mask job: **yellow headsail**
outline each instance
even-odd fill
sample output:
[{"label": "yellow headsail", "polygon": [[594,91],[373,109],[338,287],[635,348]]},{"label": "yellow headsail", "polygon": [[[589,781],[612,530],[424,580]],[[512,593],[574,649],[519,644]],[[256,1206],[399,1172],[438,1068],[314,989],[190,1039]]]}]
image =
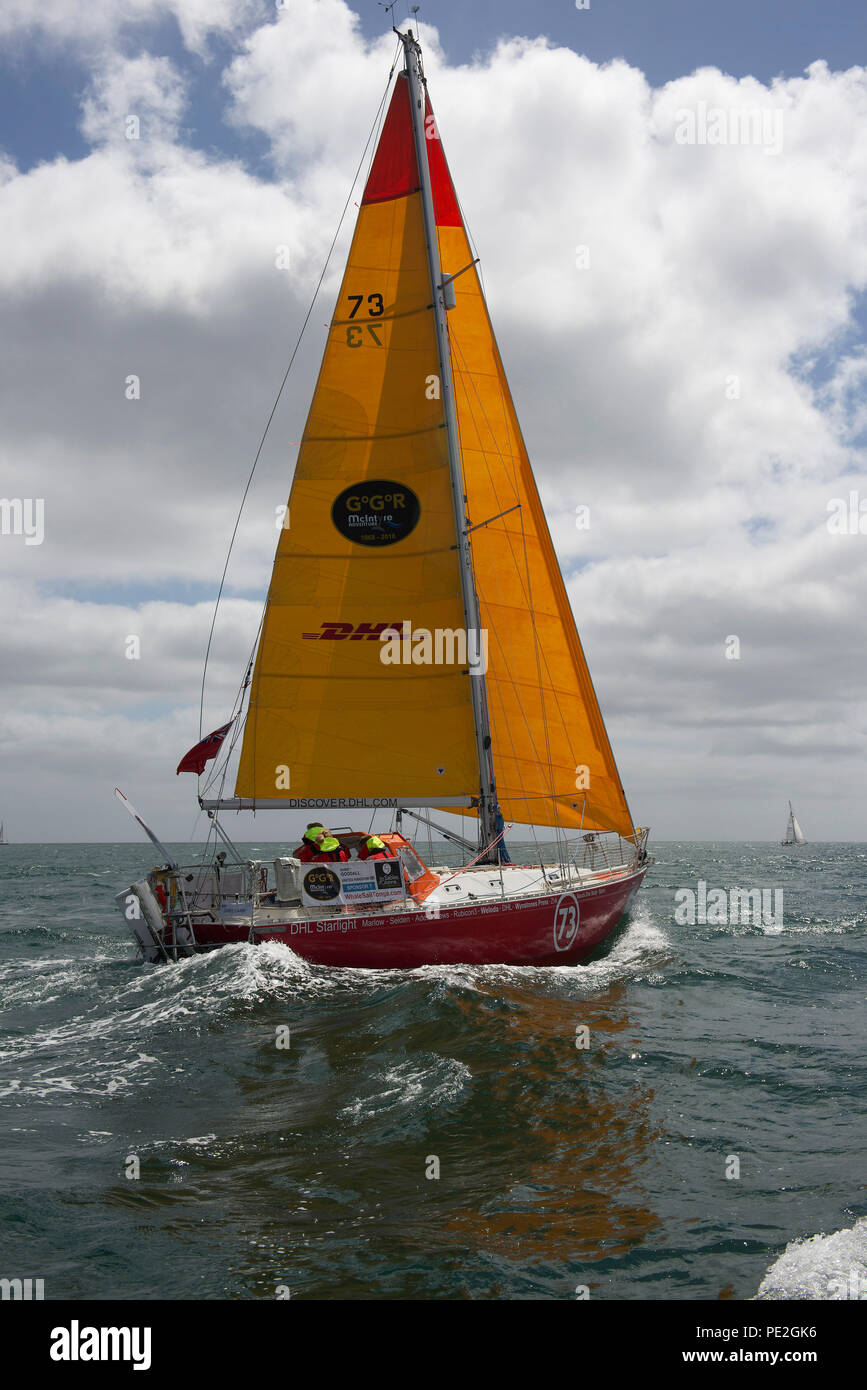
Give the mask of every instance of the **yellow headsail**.
[{"label": "yellow headsail", "polygon": [[[447,314],[465,492],[472,539],[473,564],[483,626],[488,632],[487,690],[498,801],[505,819],[518,822],[616,831],[631,838],[633,826],[518,423],[475,265],[454,280],[455,307]],[[443,273],[456,275],[474,259],[461,219],[437,227]]]}]

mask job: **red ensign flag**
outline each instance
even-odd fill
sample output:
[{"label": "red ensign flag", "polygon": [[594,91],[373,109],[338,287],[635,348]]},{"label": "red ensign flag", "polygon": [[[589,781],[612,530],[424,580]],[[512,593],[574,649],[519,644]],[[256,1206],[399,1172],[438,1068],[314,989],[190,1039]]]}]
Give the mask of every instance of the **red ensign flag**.
[{"label": "red ensign flag", "polygon": [[206,763],[216,756],[229,729],[235,720],[231,720],[225,725],[211,733],[198,743],[183,757],[176,770],[176,775],[182,772],[193,772],[200,776],[204,771]]}]

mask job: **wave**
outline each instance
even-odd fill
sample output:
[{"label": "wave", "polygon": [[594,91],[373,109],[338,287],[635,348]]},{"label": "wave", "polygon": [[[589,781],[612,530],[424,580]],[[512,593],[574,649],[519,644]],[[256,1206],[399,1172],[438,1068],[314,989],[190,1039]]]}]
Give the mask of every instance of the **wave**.
[{"label": "wave", "polygon": [[850,1299],[867,1300],[867,1218],[861,1218],[852,1228],[845,1228],[830,1235],[822,1233],[792,1241],[765,1274],[755,1298],[759,1300],[846,1300]]},{"label": "wave", "polygon": [[[427,999],[443,999],[456,994],[489,995],[502,992],[590,999],[625,981],[654,978],[671,956],[667,937],[642,907],[595,960],[586,965],[538,967],[431,965],[411,970],[367,970],[312,965],[280,943],[238,944],[165,966],[144,966],[106,956],[96,960],[64,957],[2,968],[7,1004],[16,1004],[19,1017],[0,1042],[0,1096],[47,1098],[78,1095],[105,1096],[152,1084],[165,1074],[169,1061],[162,1044],[167,1036],[201,1033],[203,1029],[287,1006],[382,1004],[394,1009],[401,997],[415,1010]],[[437,1107],[462,1088],[469,1076],[458,1062],[432,1056],[413,1062],[421,1071],[397,1069],[377,1078],[377,1088],[359,1098],[344,1116],[358,1122],[399,1107]],[[69,1010],[61,1020],[43,1017],[65,1004]]]},{"label": "wave", "polygon": [[459,1096],[471,1078],[470,1068],[456,1059],[442,1057],[435,1054],[424,1054],[390,1068],[376,1081],[367,1095],[363,1095],[337,1113],[356,1125],[367,1119],[387,1116],[391,1118],[408,1113],[428,1112],[448,1104]]}]

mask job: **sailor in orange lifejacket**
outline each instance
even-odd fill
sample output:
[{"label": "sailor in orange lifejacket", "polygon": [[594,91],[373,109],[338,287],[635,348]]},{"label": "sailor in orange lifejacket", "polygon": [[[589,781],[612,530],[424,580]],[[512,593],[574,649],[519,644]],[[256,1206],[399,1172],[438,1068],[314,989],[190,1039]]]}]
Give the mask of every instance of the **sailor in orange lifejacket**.
[{"label": "sailor in orange lifejacket", "polygon": [[378,836],[372,835],[362,842],[357,855],[360,860],[395,858],[393,852]]},{"label": "sailor in orange lifejacket", "polygon": [[295,856],[304,862],[346,862],[349,858],[349,853],[331,833],[319,823],[310,823],[307,828],[303,837],[303,844],[295,852]]}]

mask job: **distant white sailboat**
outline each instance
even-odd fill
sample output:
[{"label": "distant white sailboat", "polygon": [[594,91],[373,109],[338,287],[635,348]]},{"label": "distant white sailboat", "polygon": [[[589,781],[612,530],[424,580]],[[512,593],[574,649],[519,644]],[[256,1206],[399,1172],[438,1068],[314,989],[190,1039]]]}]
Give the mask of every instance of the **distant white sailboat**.
[{"label": "distant white sailboat", "polygon": [[784,846],[799,846],[807,843],[793,810],[791,801],[789,801],[789,812],[785,836],[784,840],[780,843]]},{"label": "distant white sailboat", "polygon": [[8,844],[8,841],[5,835],[4,825],[0,821],[0,846],[4,846]]}]

